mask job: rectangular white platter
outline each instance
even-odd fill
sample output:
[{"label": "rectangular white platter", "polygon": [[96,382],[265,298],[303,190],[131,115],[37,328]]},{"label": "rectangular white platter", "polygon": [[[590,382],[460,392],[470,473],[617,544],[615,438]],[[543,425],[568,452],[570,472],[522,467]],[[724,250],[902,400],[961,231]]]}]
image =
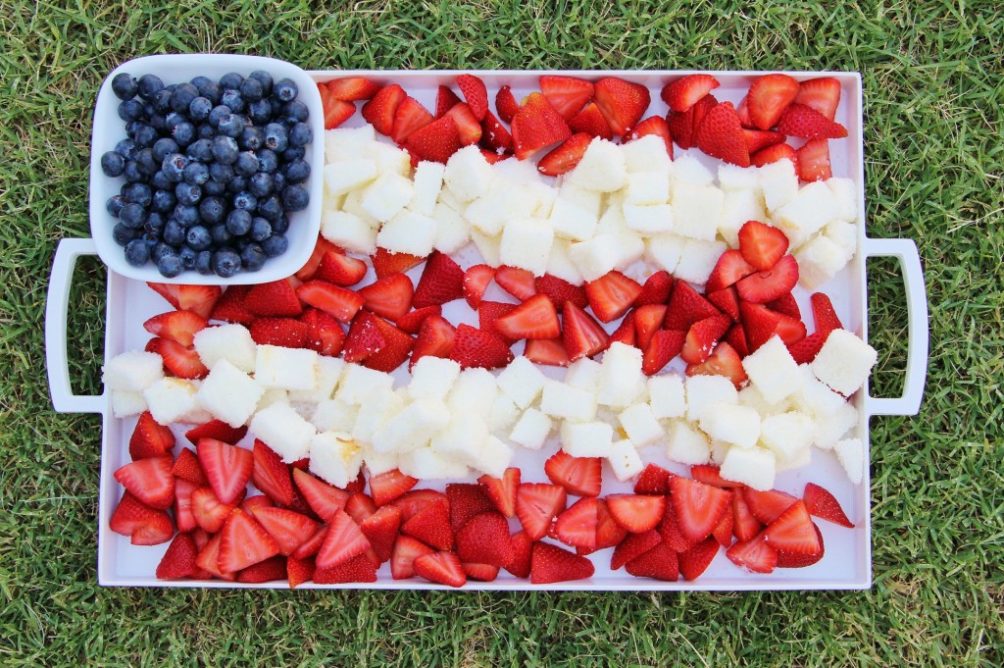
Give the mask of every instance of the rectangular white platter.
[{"label": "rectangular white platter", "polygon": [[[609,569],[610,548],[591,555],[597,572],[588,580],[537,586],[501,571],[494,583],[468,582],[461,590],[677,591],[826,590],[869,588],[872,580],[869,481],[867,469],[861,485],[851,485],[832,453],[815,450],[810,466],[779,474],[775,488],[800,496],[807,481],[821,484],[835,495],[857,528],[847,529],[819,521],[826,548],[825,556],[815,565],[800,569],[780,569],[766,576],[741,571],[720,552],[703,576],[694,582],[664,582],[636,577]],[[852,399],[860,417],[852,435],[862,438],[868,455],[870,415],[916,415],[923,391],[928,353],[927,307],[920,261],[913,241],[869,239],[865,236],[863,120],[861,78],[856,72],[788,72],[798,80],[830,75],[840,80],[843,94],[835,118],[849,129],[847,139],[830,141],[833,175],[854,179],[859,195],[858,254],[846,268],[820,289],[830,296],[845,327],[868,339],[866,257],[893,256],[902,262],[910,320],[907,369],[904,396],[890,399],[869,397],[867,385]],[[102,414],[100,489],[98,517],[98,582],[107,586],[207,587],[219,588],[286,588],[285,582],[249,585],[228,582],[160,581],[152,575],[168,544],[139,548],[108,528],[108,521],[123,491],[113,477],[114,471],[129,461],[127,445],[136,420],[113,418],[109,394],[90,397],[71,393],[66,363],[66,311],[74,263],[78,256],[95,253],[90,239],[63,240],[57,252],[50,283],[46,317],[47,364],[54,407],[59,412],[94,412]],[[144,320],[170,307],[143,283],[108,272],[105,359],[144,346],[150,335],[141,327]],[[428,108],[433,109],[438,85],[452,85],[460,71],[318,71],[310,73],[318,82],[357,74],[382,82],[396,82]],[[648,86],[653,101],[646,115],[667,113],[659,94],[664,83],[691,71],[565,71],[551,72],[594,79],[614,75]],[[509,83],[518,99],[537,88],[541,71],[479,71],[492,99],[499,86]],[[416,578],[395,582],[387,564],[382,565],[375,583],[329,585],[303,584],[301,588],[354,589],[443,589]],[[712,72],[722,85],[712,93],[718,98],[738,104],[757,72]],[[524,482],[545,481],[543,462],[555,448],[554,442],[539,452],[518,449],[513,465],[522,468]],[[476,322],[476,315],[461,301],[448,304],[443,313],[451,322]],[[642,451],[643,459],[682,474],[688,468],[668,461],[659,445]],[[632,485],[618,482],[604,464],[603,494],[628,491]],[[464,268],[479,261],[473,246],[455,258]],[[808,293],[800,287],[795,291],[803,314],[809,314]],[[718,162],[692,148],[689,152],[713,168]],[[422,481],[418,486],[443,489],[449,481]],[[356,113],[344,127],[359,126],[365,121]],[[560,369],[546,369],[549,375],[560,378]],[[178,428],[179,447],[188,443]],[[668,369],[682,372],[678,359]],[[416,282],[420,267],[409,272]],[[500,291],[487,297],[505,299]]]}]

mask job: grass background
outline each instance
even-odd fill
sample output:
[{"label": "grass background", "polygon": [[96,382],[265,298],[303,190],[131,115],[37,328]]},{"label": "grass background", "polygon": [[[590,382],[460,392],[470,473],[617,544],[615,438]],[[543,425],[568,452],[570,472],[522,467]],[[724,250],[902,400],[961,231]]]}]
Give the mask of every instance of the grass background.
[{"label": "grass background", "polygon": [[[771,1],[527,2],[283,1],[6,0],[0,13],[0,439],[0,660],[3,665],[297,664],[356,665],[893,665],[1000,666],[1004,660],[1004,434],[1000,383],[1004,372],[1002,117],[1004,11],[1000,2],[939,0],[821,3]],[[137,55],[181,51],[232,51],[278,56],[312,68],[602,68],[841,69],[862,71],[865,86],[869,236],[916,238],[923,254],[931,313],[932,347],[926,399],[920,417],[872,419],[874,587],[869,593],[600,595],[169,591],[103,590],[95,585],[95,523],[100,427],[98,417],[53,414],[43,371],[43,306],[52,253],[60,237],[87,235],[87,167],[91,109],[98,85],[114,64]],[[901,389],[906,313],[897,264],[872,261],[869,274],[872,339],[882,353],[874,384],[888,397]],[[78,272],[71,327],[75,385],[82,392],[96,391],[102,341],[103,269],[94,261]]]}]

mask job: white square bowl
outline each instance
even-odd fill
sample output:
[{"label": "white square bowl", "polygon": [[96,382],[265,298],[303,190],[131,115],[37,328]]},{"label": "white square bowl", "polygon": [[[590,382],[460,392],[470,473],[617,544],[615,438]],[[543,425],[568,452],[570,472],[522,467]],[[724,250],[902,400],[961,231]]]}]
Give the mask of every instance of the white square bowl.
[{"label": "white square bowl", "polygon": [[[94,114],[91,147],[89,202],[90,229],[101,260],[114,272],[133,279],[163,283],[185,283],[223,285],[262,283],[285,278],[300,269],[313,251],[319,231],[322,207],[324,151],[324,117],[321,98],[315,82],[304,70],[286,61],[256,56],[213,54],[179,54],[142,57],[125,62],[110,72],[99,90]],[[268,260],[258,272],[240,272],[228,278],[187,270],[172,278],[161,275],[152,262],[142,267],[135,267],[126,262],[122,248],[114,240],[112,235],[115,219],[106,209],[106,201],[119,192],[123,180],[106,176],[100,166],[101,156],[126,137],[124,123],[117,114],[118,99],[112,91],[111,81],[119,73],[126,72],[137,78],[149,73],[156,74],[167,84],[186,82],[199,74],[215,80],[232,71],[245,76],[256,70],[267,70],[275,80],[288,78],[295,82],[299,90],[298,99],[307,106],[313,138],[304,159],[312,168],[307,184],[311,202],[306,209],[290,214],[290,226],[286,235],[290,245],[284,254]]]}]

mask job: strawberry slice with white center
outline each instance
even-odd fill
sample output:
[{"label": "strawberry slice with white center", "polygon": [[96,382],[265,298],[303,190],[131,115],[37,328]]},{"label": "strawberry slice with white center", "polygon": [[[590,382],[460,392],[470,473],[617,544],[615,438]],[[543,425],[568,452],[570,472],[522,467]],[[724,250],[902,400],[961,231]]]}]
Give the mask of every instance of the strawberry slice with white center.
[{"label": "strawberry slice with white center", "polygon": [[175,481],[175,486],[174,515],[178,530],[182,532],[188,532],[199,527],[192,511],[192,495],[197,488],[195,484],[180,478]]},{"label": "strawberry slice with white center", "polygon": [[561,330],[554,304],[546,295],[541,294],[533,297],[518,306],[508,314],[495,320],[493,327],[509,340],[535,339],[552,339],[560,335]]},{"label": "strawberry slice with white center", "polygon": [[811,139],[797,150],[795,160],[799,178],[804,181],[824,180],[830,178],[832,173],[827,139]]},{"label": "strawberry slice with white center", "polygon": [[525,160],[543,148],[565,140],[572,134],[565,120],[551,105],[542,93],[531,93],[514,116],[512,122],[512,134],[516,157],[521,160]]},{"label": "strawberry slice with white center", "polygon": [[694,323],[688,331],[681,354],[682,358],[690,364],[700,364],[709,358],[717,342],[726,332],[732,323],[729,317],[722,315],[716,315]]},{"label": "strawberry slice with white center", "polygon": [[750,221],[744,224],[738,231],[739,249],[742,256],[756,271],[763,271],[771,269],[787,252],[789,244],[788,239],[780,229],[758,221]]},{"label": "strawberry slice with white center", "polygon": [[754,126],[761,130],[767,130],[776,125],[787,107],[795,100],[799,91],[799,83],[789,76],[784,74],[768,74],[757,78],[750,87],[747,97],[747,102],[750,118]]},{"label": "strawberry slice with white center", "polygon": [[544,467],[547,477],[554,483],[562,486],[570,493],[580,496],[596,496],[600,493],[601,483],[602,459],[594,457],[573,457],[560,449],[546,461]]},{"label": "strawberry slice with white center", "polygon": [[738,390],[748,378],[740,357],[736,350],[727,341],[721,341],[715,346],[713,354],[700,364],[690,364],[686,369],[686,375],[690,376],[699,375],[717,375],[729,378]]},{"label": "strawberry slice with white center", "polygon": [[640,84],[613,77],[605,77],[594,83],[594,90],[595,100],[614,134],[620,136],[625,134],[633,128],[642,117],[649,106],[651,100],[648,88]]},{"label": "strawberry slice with white center", "polygon": [[427,306],[444,304],[464,296],[464,271],[448,255],[435,251],[428,259],[414,294],[413,304],[415,308],[421,308]]},{"label": "strawberry slice with white center", "polygon": [[621,316],[632,306],[642,290],[642,286],[619,271],[614,270],[595,280],[585,284],[585,292],[591,308],[601,322],[609,322]]},{"label": "strawberry slice with white center", "polygon": [[324,541],[316,558],[317,568],[330,568],[340,565],[370,549],[370,543],[352,518],[342,510],[338,510],[331,516],[328,531]]},{"label": "strawberry slice with white center", "polygon": [[411,307],[414,290],[411,281],[406,275],[398,273],[382,278],[373,283],[358,290],[365,301],[362,307],[378,315],[395,321],[406,314]]},{"label": "strawberry slice with white center", "polygon": [[[731,286],[758,270],[745,259],[740,251],[735,249],[731,249],[724,252],[719,258],[707,282],[705,289],[706,293],[711,293]],[[785,239],[785,250],[787,247],[787,239]]]},{"label": "strawberry slice with white center", "polygon": [[222,290],[219,286],[201,285],[167,284],[148,282],[147,285],[164,297],[174,307],[179,310],[194,312],[203,318],[209,318],[217,301],[222,294]]},{"label": "strawberry slice with white center", "polygon": [[725,490],[681,477],[674,477],[670,482],[672,505],[679,528],[684,537],[693,541],[699,541],[708,537],[730,506],[730,493]]},{"label": "strawberry slice with white center", "polygon": [[161,356],[164,368],[170,375],[180,378],[189,379],[198,379],[203,378],[208,374],[208,370],[195,350],[182,345],[172,340],[158,337],[149,340],[144,348],[146,352],[152,352]]},{"label": "strawberry slice with white center", "polygon": [[556,338],[554,339],[532,339],[527,341],[523,354],[534,363],[543,365],[565,367],[570,363],[569,357],[563,343],[562,339]]},{"label": "strawberry slice with white center", "polygon": [[749,541],[736,543],[727,550],[726,555],[732,562],[750,572],[759,573],[771,573],[778,564],[778,553],[764,538],[762,533]]},{"label": "strawberry slice with white center", "polygon": [[535,295],[537,291],[533,274],[527,270],[503,265],[498,268],[495,273],[494,278],[497,284],[508,293],[520,301],[524,301]]},{"label": "strawberry slice with white center", "polygon": [[391,570],[393,579],[406,579],[411,577],[415,574],[414,563],[417,558],[436,552],[417,539],[402,534],[395,540],[391,561]]},{"label": "strawberry slice with white center", "polygon": [[323,521],[328,521],[339,511],[343,509],[349,497],[347,492],[322,481],[305,471],[294,467],[292,471],[295,485],[312,511]]},{"label": "strawberry slice with white center", "polygon": [[570,301],[565,303],[563,310],[563,336],[564,346],[570,360],[574,361],[583,357],[591,357],[606,349],[609,343],[609,337],[603,328],[584,311]]},{"label": "strawberry slice with white center", "polygon": [[821,556],[823,551],[823,545],[819,538],[816,528],[803,501],[798,500],[767,526],[763,533],[764,538],[778,553],[806,559],[811,559]]},{"label": "strawberry slice with white center", "polygon": [[799,499],[791,495],[777,490],[759,491],[748,488],[744,488],[743,493],[745,502],[751,513],[756,519],[764,524],[770,524]]},{"label": "strawberry slice with white center", "polygon": [[515,512],[527,536],[534,541],[541,539],[548,533],[553,520],[565,507],[567,494],[564,488],[560,486],[541,483],[524,483],[519,486],[516,497]]},{"label": "strawberry slice with white center", "polygon": [[199,461],[212,489],[222,503],[234,503],[245,490],[245,486],[251,477],[253,469],[253,456],[251,451],[209,438],[198,441],[197,452]]},{"label": "strawberry slice with white center", "polygon": [[546,584],[565,581],[571,581],[589,578],[594,574],[595,568],[591,561],[581,556],[547,543],[537,543],[532,546],[530,573],[530,581],[534,584]]},{"label": "strawberry slice with white center", "polygon": [[191,495],[191,509],[194,518],[199,527],[210,533],[218,532],[227,518],[236,506],[236,503],[224,503],[219,500],[210,488],[204,487],[193,491]]},{"label": "strawberry slice with white center", "polygon": [[335,99],[350,102],[371,99],[380,89],[380,84],[360,76],[345,77],[327,81],[326,85],[329,92]]},{"label": "strawberry slice with white center", "polygon": [[738,541],[744,542],[751,540],[761,531],[762,525],[751,512],[745,500],[745,495],[741,490],[737,490],[732,496],[733,528],[733,532]]},{"label": "strawberry slice with white center", "polygon": [[542,75],[539,80],[541,92],[555,110],[567,121],[575,116],[592,97],[594,92],[594,87],[592,83],[584,79],[560,75]]},{"label": "strawberry slice with white center", "polygon": [[259,507],[251,511],[252,515],[275,540],[279,547],[279,552],[288,557],[301,545],[313,537],[319,527],[318,523],[306,516],[291,510],[274,507]]},{"label": "strawberry slice with white center", "polygon": [[224,572],[234,572],[265,560],[279,553],[279,545],[271,535],[250,515],[239,509],[234,509],[221,529],[218,559],[218,568]]},{"label": "strawberry slice with white center", "polygon": [[849,519],[837,500],[828,490],[814,483],[807,483],[803,495],[803,500],[808,511],[812,515],[847,528],[853,528],[854,524]]},{"label": "strawberry slice with white center", "polygon": [[632,533],[643,533],[654,529],[660,524],[666,508],[666,500],[665,496],[625,494],[616,494],[607,497],[605,500],[610,513],[617,522],[628,531]]},{"label": "strawberry slice with white center", "polygon": [[684,76],[665,85],[661,92],[661,97],[671,110],[677,112],[685,112],[714,89],[720,85],[715,77],[705,74],[694,74]]},{"label": "strawberry slice with white center", "polygon": [[350,257],[334,248],[324,253],[314,277],[342,287],[350,287],[362,280],[366,273],[367,269],[365,262],[357,258]]},{"label": "strawberry slice with white center", "polygon": [[591,496],[579,500],[560,514],[557,518],[553,528],[554,535],[560,540],[566,544],[589,553],[597,549],[598,511],[599,501]]},{"label": "strawberry slice with white center", "polygon": [[822,77],[804,81],[799,84],[799,90],[794,102],[812,108],[827,119],[832,121],[839,103],[841,92],[840,82],[832,77]]},{"label": "strawberry slice with white center", "polygon": [[567,139],[540,159],[537,165],[538,172],[548,176],[557,176],[567,173],[576,167],[583,157],[593,137],[585,132],[578,132]]},{"label": "strawberry slice with white center", "polygon": [[133,545],[152,545],[165,542],[171,538],[174,532],[174,527],[169,516],[164,510],[154,509],[142,503],[127,490],[113,512],[109,522],[109,528],[113,531],[122,535],[130,536]]},{"label": "strawberry slice with white center", "polygon": [[153,335],[171,340],[183,346],[188,347],[192,346],[195,334],[205,328],[207,324],[207,320],[193,311],[172,311],[149,318],[142,326]]},{"label": "strawberry slice with white center", "polygon": [[466,576],[460,559],[453,552],[441,551],[422,555],[413,560],[413,569],[416,574],[431,582],[452,587],[460,587],[466,583]]},{"label": "strawberry slice with white center", "polygon": [[799,270],[797,262],[793,255],[785,255],[770,269],[758,272],[743,279],[736,284],[737,293],[741,300],[752,303],[766,303],[779,298],[789,293],[798,282]]},{"label": "strawberry slice with white center", "polygon": [[507,518],[513,517],[515,513],[516,494],[520,486],[521,472],[518,468],[510,467],[505,470],[501,479],[486,474],[481,476],[478,481],[484,488],[486,494],[500,512]]},{"label": "strawberry slice with white center", "polygon": [[464,273],[462,284],[462,289],[463,295],[469,306],[473,309],[477,309],[480,304],[484,294],[495,275],[495,269],[485,264],[480,264],[469,267]]},{"label": "strawberry slice with white center", "polygon": [[393,501],[413,488],[418,483],[417,479],[402,473],[397,468],[369,477],[370,490],[374,503],[378,506],[382,506]]},{"label": "strawberry slice with white center", "polygon": [[312,280],[303,284],[296,289],[296,296],[305,303],[328,313],[342,322],[350,322],[365,302],[364,297],[356,292],[319,280]]}]

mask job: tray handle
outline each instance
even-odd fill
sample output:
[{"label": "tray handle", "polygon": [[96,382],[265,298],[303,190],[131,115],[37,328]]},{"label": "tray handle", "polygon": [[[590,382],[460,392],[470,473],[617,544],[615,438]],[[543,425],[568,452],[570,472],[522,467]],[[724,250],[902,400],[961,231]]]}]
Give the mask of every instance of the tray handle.
[{"label": "tray handle", "polygon": [[908,345],[905,383],[902,396],[890,398],[868,397],[867,405],[870,415],[886,415],[907,416],[916,415],[919,411],[925,386],[929,354],[929,321],[926,288],[918,248],[912,239],[866,239],[863,248],[865,258],[878,257],[894,257],[898,259],[903,270],[908,316]]},{"label": "tray handle", "polygon": [[56,249],[47,294],[45,321],[45,346],[47,373],[53,408],[59,413],[101,413],[104,409],[106,398],[102,395],[77,395],[73,393],[70,382],[67,358],[67,339],[66,335],[68,304],[76,260],[82,255],[95,255],[97,251],[93,239],[62,239]]}]

